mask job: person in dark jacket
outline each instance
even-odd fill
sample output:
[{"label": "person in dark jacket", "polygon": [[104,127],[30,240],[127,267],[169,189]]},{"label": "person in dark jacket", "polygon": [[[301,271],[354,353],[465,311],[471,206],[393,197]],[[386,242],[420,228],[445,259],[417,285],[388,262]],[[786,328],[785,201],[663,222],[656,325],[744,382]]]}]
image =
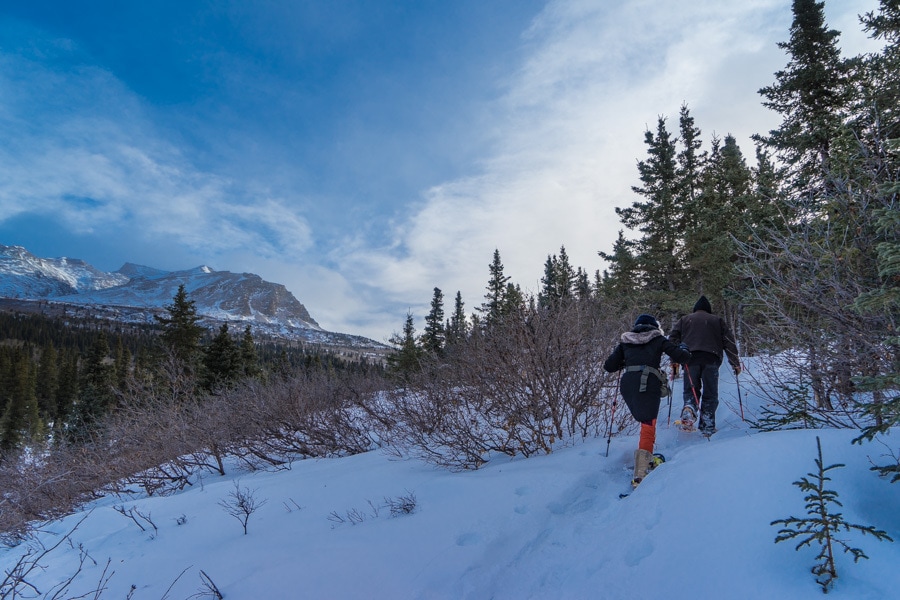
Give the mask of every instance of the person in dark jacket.
[{"label": "person in dark jacket", "polygon": [[[734,336],[724,319],[713,314],[711,304],[705,296],[701,296],[695,305],[692,313],[681,318],[674,326],[670,333],[670,340],[675,343],[684,343],[690,350],[692,356],[683,374],[683,393],[684,407],[682,413],[682,423],[693,423],[699,408],[700,415],[699,428],[702,433],[708,436],[715,432],[715,414],[719,402],[718,395],[719,368],[723,359],[723,350],[736,376],[742,371]],[[699,398],[700,406],[696,406]]]},{"label": "person in dark jacket", "polygon": [[641,423],[639,446],[635,453],[635,464],[633,485],[637,485],[647,474],[651,468],[656,434],[656,423],[662,396],[667,395],[666,375],[659,371],[661,356],[664,352],[677,362],[687,362],[692,357],[686,346],[679,346],[666,338],[656,319],[650,315],[642,314],[637,318],[631,331],[622,334],[619,343],[604,363],[604,368],[608,373],[625,369],[620,381],[620,391],[633,417]]}]

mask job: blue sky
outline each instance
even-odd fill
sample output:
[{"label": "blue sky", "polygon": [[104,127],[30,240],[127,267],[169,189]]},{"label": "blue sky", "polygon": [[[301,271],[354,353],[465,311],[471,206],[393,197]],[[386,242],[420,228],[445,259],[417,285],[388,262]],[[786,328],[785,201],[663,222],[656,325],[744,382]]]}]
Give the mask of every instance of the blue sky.
[{"label": "blue sky", "polygon": [[[361,0],[85,2],[25,0],[0,2],[0,214],[0,243],[22,245],[38,256],[80,258],[108,271],[130,262],[176,271],[204,264],[218,270],[249,271],[287,286],[326,329],[366,335],[382,342],[401,327],[408,309],[422,322],[435,286],[443,290],[448,307],[459,290],[470,312],[482,302],[493,249],[499,249],[507,273],[526,290],[537,290],[545,258],[564,245],[573,263],[591,272],[604,267],[596,251],[610,249],[619,227],[613,207],[631,204],[644,131],[660,114],[674,118],[683,102],[690,106],[707,144],[712,135],[734,134],[748,159],[754,155],[749,135],[776,127],[778,119],[760,107],[758,92],[786,62],[776,43],[787,38],[791,17],[787,0],[665,2],[594,0]],[[827,1],[828,25],[841,31],[845,55],[869,48],[855,15],[876,8],[876,0]]]}]

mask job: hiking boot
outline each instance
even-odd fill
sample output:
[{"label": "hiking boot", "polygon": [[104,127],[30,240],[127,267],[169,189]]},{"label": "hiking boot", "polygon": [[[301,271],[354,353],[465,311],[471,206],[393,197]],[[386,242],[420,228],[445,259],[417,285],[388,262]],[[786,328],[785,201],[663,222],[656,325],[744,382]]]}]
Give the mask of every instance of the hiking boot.
[{"label": "hiking boot", "polygon": [[645,478],[651,469],[651,465],[654,459],[653,455],[649,451],[642,449],[637,449],[634,454],[634,459],[635,463],[634,472],[632,483],[635,487]]},{"label": "hiking boot", "polygon": [[715,415],[701,411],[699,422],[699,429],[702,434],[708,437],[716,432],[715,421]]}]

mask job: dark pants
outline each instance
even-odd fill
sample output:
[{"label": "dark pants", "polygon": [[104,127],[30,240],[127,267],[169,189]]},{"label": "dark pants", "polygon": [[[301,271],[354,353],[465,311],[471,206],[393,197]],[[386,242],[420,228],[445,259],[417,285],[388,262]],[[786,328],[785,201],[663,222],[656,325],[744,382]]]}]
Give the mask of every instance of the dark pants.
[{"label": "dark pants", "polygon": [[715,415],[718,404],[718,388],[719,364],[691,364],[684,370],[683,385],[683,397],[685,406],[690,405],[697,411],[697,403],[695,396],[700,399],[700,409],[699,430],[715,429]]}]

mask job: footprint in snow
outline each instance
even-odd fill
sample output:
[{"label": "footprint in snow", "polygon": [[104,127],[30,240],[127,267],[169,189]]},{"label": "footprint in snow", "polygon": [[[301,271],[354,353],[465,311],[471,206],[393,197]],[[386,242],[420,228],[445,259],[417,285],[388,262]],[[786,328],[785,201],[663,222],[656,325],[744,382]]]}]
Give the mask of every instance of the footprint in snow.
[{"label": "footprint in snow", "polygon": [[456,544],[459,546],[468,546],[476,544],[481,542],[482,538],[480,534],[471,532],[459,535],[456,540]]}]

